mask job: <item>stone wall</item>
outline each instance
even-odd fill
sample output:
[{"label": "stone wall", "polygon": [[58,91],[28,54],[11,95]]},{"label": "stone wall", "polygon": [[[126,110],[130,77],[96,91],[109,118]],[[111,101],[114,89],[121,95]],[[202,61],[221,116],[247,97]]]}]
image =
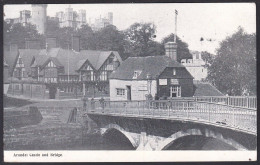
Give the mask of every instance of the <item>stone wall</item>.
[{"label": "stone wall", "polygon": [[4,130],[4,150],[17,150],[15,149],[29,150],[56,149],[54,150],[61,149],[68,149],[76,145],[81,145],[88,140],[87,134],[90,134],[95,131],[94,129],[90,130],[89,127],[95,127],[95,124],[89,122],[92,122],[87,118],[82,118],[82,114],[81,110],[77,111],[76,121],[68,123],[66,119],[69,116],[71,108],[48,108],[44,109],[39,107],[39,111],[41,112],[43,119],[40,123],[34,125],[30,125],[18,128]]}]

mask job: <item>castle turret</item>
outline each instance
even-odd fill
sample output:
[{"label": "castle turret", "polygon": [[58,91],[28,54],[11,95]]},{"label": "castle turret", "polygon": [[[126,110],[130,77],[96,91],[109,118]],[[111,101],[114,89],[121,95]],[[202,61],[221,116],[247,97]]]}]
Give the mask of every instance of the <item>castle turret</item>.
[{"label": "castle turret", "polygon": [[113,25],[113,13],[112,12],[108,12],[108,19],[110,24]]},{"label": "castle turret", "polygon": [[36,27],[36,28],[40,34],[44,34],[46,31],[46,26],[47,10],[47,4],[33,4],[32,7],[32,14],[31,23],[35,25]]}]

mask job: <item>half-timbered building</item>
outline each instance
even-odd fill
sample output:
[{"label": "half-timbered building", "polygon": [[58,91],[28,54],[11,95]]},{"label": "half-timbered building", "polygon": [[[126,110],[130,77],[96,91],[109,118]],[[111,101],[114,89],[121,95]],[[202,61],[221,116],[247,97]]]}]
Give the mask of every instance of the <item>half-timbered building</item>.
[{"label": "half-timbered building", "polygon": [[[30,79],[46,86],[45,97],[49,95],[49,98],[65,98],[78,97],[84,94],[88,95],[90,97],[95,97],[95,95],[108,94],[109,91],[108,78],[111,73],[122,61],[118,53],[114,51],[105,51],[83,50],[77,52],[73,50],[69,50],[58,48],[51,48],[47,49],[38,50],[34,49],[19,49],[15,59],[12,75],[15,79],[27,81],[23,82],[15,81],[16,85],[20,85],[28,82],[27,79]],[[17,90],[24,89],[22,88],[17,88]],[[17,93],[23,93],[22,91]]]}]

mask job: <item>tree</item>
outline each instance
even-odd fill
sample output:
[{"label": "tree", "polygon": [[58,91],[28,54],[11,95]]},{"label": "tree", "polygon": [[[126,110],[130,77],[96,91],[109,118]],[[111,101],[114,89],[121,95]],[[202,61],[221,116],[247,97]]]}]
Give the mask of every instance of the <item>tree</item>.
[{"label": "tree", "polygon": [[[177,60],[179,62],[181,62],[182,59],[192,59],[192,56],[189,50],[188,45],[188,44],[184,42],[177,36],[176,39],[177,37],[177,55],[178,53]],[[169,35],[162,40],[162,43],[163,45],[168,42],[173,42],[174,40],[174,34],[171,34]],[[163,48],[163,54],[165,54],[165,50]]]},{"label": "tree", "polygon": [[205,67],[208,68],[209,68],[209,66],[213,63],[214,59],[214,55],[213,55],[206,51],[202,51],[201,53],[201,57],[202,59],[205,63]]},{"label": "tree", "polygon": [[87,24],[84,24],[86,25],[82,25],[77,31],[77,33],[80,37],[80,45],[81,49],[85,49],[94,50],[96,49],[96,37],[91,27]]},{"label": "tree", "polygon": [[30,24],[26,24],[24,27],[23,25],[19,23],[11,24],[4,21],[4,42],[5,44],[9,44],[13,43],[17,44],[19,48],[25,48],[25,40],[26,38],[33,39],[41,39],[43,36],[39,34],[37,30],[36,29],[35,25]]},{"label": "tree", "polygon": [[71,49],[72,47],[72,35],[76,35],[77,34],[75,30],[71,27],[63,27],[59,29],[56,35],[57,39],[57,43],[58,42],[60,47],[64,49]]},{"label": "tree", "polygon": [[230,36],[220,43],[220,47],[217,51],[217,55],[208,69],[208,75],[207,79],[211,81],[221,92],[231,95],[242,95],[246,94],[255,95],[256,93],[256,34],[249,34],[245,33],[243,29],[239,27],[237,32]]},{"label": "tree", "polygon": [[126,39],[130,42],[130,51],[133,56],[147,56],[152,55],[148,53],[151,52],[150,47],[151,49],[154,44],[154,38],[156,37],[155,32],[156,34],[156,28],[154,24],[150,23],[135,23],[129,27],[125,32]]},{"label": "tree", "polygon": [[127,55],[126,50],[129,46],[129,42],[125,39],[124,33],[123,33],[116,28],[116,27],[112,25],[109,25],[98,31],[95,33],[96,37],[96,49],[99,50],[111,50],[118,51],[124,60],[125,59]]}]

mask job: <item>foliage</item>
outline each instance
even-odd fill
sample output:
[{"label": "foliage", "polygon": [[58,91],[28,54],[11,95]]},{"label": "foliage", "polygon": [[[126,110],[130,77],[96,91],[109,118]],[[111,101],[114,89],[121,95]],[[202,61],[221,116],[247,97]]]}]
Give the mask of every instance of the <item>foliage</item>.
[{"label": "foliage", "polygon": [[34,25],[30,24],[28,24],[24,26],[23,25],[19,23],[13,24],[8,23],[4,21],[4,30],[3,28],[4,36],[4,42],[5,44],[9,44],[13,43],[17,44],[19,48],[25,48],[25,40],[26,38],[35,39],[41,39],[43,36],[39,34]]},{"label": "foliage", "polygon": [[244,94],[255,95],[256,93],[256,34],[249,34],[245,33],[243,29],[239,27],[238,31],[231,36],[227,37],[225,40],[220,43],[220,47],[217,51],[216,57],[211,64],[208,69],[208,75],[207,79],[211,81],[218,89],[224,93],[231,95],[246,95]]},{"label": "foliage", "polygon": [[153,41],[155,37],[156,29],[155,25],[151,23],[135,23],[129,27],[125,32],[125,36],[127,40],[128,40],[130,44],[130,48],[129,52],[131,52],[132,56],[149,56],[152,55],[148,53],[153,52],[155,52],[150,49],[154,49],[153,46],[155,41]]},{"label": "foliage", "polygon": [[71,49],[72,47],[72,35],[76,34],[76,33],[72,27],[61,27],[63,28],[59,28],[58,32],[56,33],[57,41],[58,42],[60,47],[64,49]]},{"label": "foliage", "polygon": [[202,51],[201,53],[201,57],[202,59],[205,63],[205,67],[208,68],[209,68],[209,66],[213,63],[214,59],[214,55],[213,55],[206,51]]},{"label": "foliage", "polygon": [[96,49],[99,50],[113,50],[118,51],[120,55],[124,54],[126,48],[128,44],[128,43],[125,39],[125,37],[123,33],[118,30],[115,26],[111,25],[105,27],[99,31],[96,32]]},{"label": "foliage", "polygon": [[95,50],[96,48],[96,38],[94,33],[90,26],[87,23],[86,25],[82,25],[77,31],[77,33],[80,37],[80,48],[84,50],[87,49],[91,50]]},{"label": "foliage", "polygon": [[[188,44],[184,42],[177,36],[176,39],[177,37],[177,55],[178,53],[177,60],[179,62],[181,62],[182,59],[192,59],[192,56],[189,50],[188,45]],[[162,40],[162,43],[163,45],[168,42],[173,42],[174,40],[174,34],[171,34],[169,35]],[[163,48],[163,54],[165,54],[165,50]]]}]

